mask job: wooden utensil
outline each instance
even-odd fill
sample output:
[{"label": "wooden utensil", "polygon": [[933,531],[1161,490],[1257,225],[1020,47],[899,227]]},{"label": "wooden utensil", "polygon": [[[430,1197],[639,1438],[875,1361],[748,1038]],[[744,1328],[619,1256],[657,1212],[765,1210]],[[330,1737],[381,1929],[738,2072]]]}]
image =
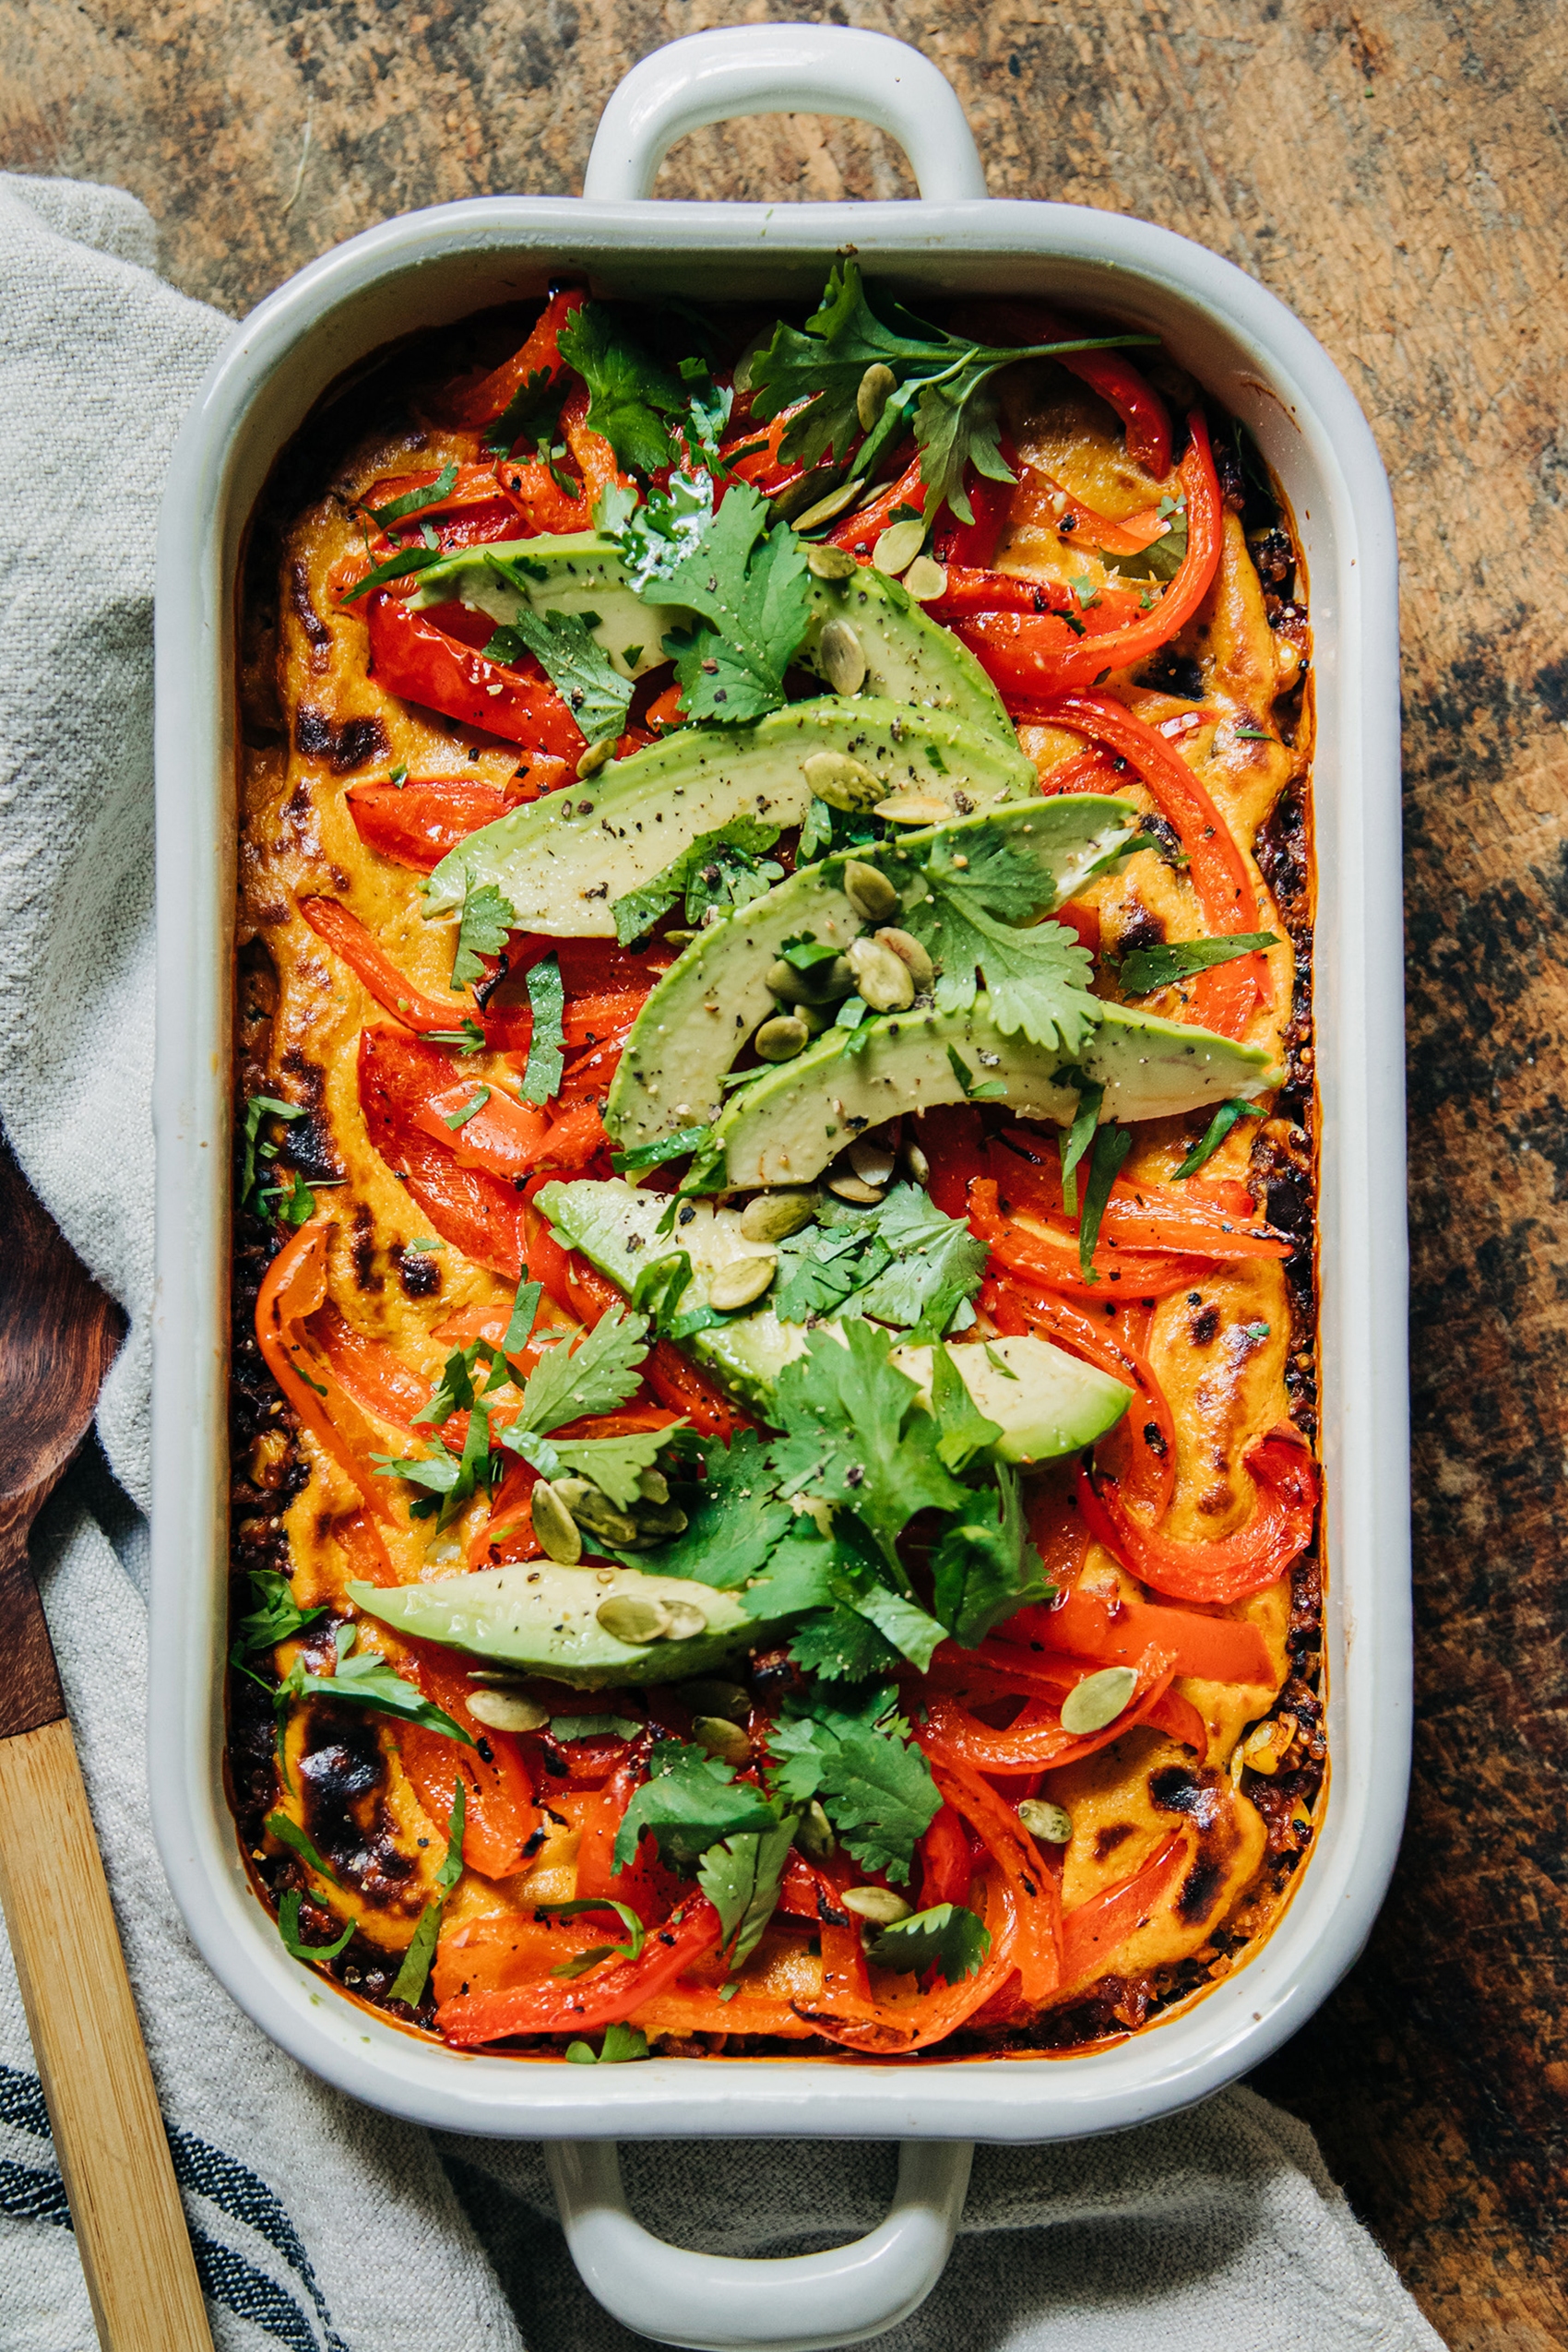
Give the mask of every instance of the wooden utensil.
[{"label": "wooden utensil", "polygon": [[205,2307],[41,1601],[26,1547],[33,1518],[83,1441],[125,1326],[119,1309],[96,1287],[35,1198],[0,1138],[0,1896],[102,2352],[212,2352]]}]

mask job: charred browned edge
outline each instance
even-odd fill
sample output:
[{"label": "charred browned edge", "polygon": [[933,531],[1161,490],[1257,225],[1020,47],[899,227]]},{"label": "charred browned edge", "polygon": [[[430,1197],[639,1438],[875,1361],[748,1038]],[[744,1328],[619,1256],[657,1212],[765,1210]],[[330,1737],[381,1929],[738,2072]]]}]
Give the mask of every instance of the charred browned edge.
[{"label": "charred browned edge", "polygon": [[[1293,1667],[1266,1720],[1290,1724],[1290,1740],[1272,1777],[1244,1769],[1241,1788],[1264,1819],[1268,1837],[1261,1869],[1194,1954],[1133,1978],[1104,1977],[1082,2001],[1048,2013],[1028,2028],[962,2029],[917,2061],[1029,2050],[1061,2055],[1128,2034],[1206,1989],[1274,1924],[1313,1837],[1313,1821],[1326,1771],[1322,1693],[1322,1576],[1317,1539],[1294,1567],[1288,1642]],[[1313,1020],[1313,883],[1309,781],[1289,784],[1257,833],[1253,850],[1294,948],[1295,976],[1284,1086],[1252,1155],[1251,1178],[1261,1210],[1297,1244],[1286,1265],[1293,1327],[1286,1377],[1291,1420],[1313,1441],[1317,1430],[1314,1194],[1316,1117]],[[243,741],[252,747],[286,743],[290,725],[278,691],[278,629],[285,594],[313,643],[307,585],[283,563],[283,535],[298,508],[318,494],[374,421],[409,412],[408,379],[427,352],[453,348],[449,330],[440,339],[420,338],[337,387],[276,465],[253,521],[244,567],[240,688]],[[248,1571],[291,1572],[281,1514],[308,1477],[293,1414],[268,1374],[255,1336],[255,1302],[279,1235],[239,1201],[236,1161],[231,1389],[231,1619],[249,1609]],[[355,1893],[371,1907],[396,1907],[412,1871],[375,1806],[367,1827],[362,1808],[385,1780],[385,1764],[371,1718],[316,1698],[308,1704],[303,1788],[306,1831],[327,1861],[355,1859]],[[310,1897],[308,1873],[293,1853],[264,1854],[265,1820],[279,1799],[274,1707],[254,1675],[230,1669],[227,1783],[247,1870],[274,1916],[284,1893],[299,1890],[302,1939],[329,1942],[342,1923]],[[1310,649],[1307,611],[1295,595],[1300,558],[1289,516],[1266,490],[1229,418],[1212,411],[1209,421],[1223,498],[1242,518],[1271,627]],[[1180,1900],[1198,1907],[1224,1878],[1218,1771],[1173,1764],[1156,1775],[1155,1804],[1198,1825],[1198,1842]],[[237,977],[236,1133],[250,1093],[270,1091],[275,972],[259,941],[241,956]],[[286,1130],[279,1161],[312,1181],[339,1173],[329,1131],[320,1117],[322,1072],[301,1062],[288,1071],[309,1115]],[[398,1960],[358,1934],[323,1967],[350,1996],[405,2021],[411,2013],[389,1995]],[[656,2037],[663,2055],[842,2058],[834,2042],[732,2034]],[[386,744],[339,741],[304,707],[294,724],[301,746],[343,773]],[[1274,707],[1284,742],[1311,747],[1311,659],[1298,689]],[[1139,681],[1200,699],[1204,682],[1197,663],[1164,652]],[[470,364],[489,364],[510,350],[511,314],[470,325]],[[760,1700],[796,1670],[779,1652],[755,1657],[751,1679]],[[518,2055],[560,2056],[559,2037],[498,2045]],[[310,1630],[313,1664],[326,1665],[332,1625],[325,1620]],[[428,1986],[414,2020],[431,2028],[435,2003]],[[264,1681],[276,1679],[266,1653],[249,1663]]]}]

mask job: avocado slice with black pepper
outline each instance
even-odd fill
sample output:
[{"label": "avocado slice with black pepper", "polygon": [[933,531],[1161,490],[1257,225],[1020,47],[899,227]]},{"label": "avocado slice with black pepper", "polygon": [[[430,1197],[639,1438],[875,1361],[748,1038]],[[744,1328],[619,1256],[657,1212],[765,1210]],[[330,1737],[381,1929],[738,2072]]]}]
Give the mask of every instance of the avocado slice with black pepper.
[{"label": "avocado slice with black pepper", "polygon": [[1013,739],[1006,743],[939,710],[918,710],[864,695],[813,699],[786,707],[744,728],[683,728],[624,760],[613,760],[580,786],[526,803],[469,837],[441,861],[424,885],[430,916],[458,909],[469,885],[493,885],[511,905],[517,928],[552,936],[615,936],[614,899],[649,883],[697,838],[749,814],[790,829],[802,824],[813,795],[802,764],[818,753],[840,754],[868,770],[882,794],[915,793],[959,812],[1038,793],[1037,772]]},{"label": "avocado slice with black pepper", "polygon": [[[843,891],[845,867],[852,862],[873,865],[889,880],[907,906],[922,894],[919,860],[934,835],[929,831],[823,859],[697,934],[652,992],[629,1036],[606,1104],[606,1125],[623,1149],[647,1145],[719,1118],[726,1099],[722,1081],[748,1038],[779,1007],[767,987],[766,973],[787,941],[802,935],[841,950],[866,928]],[[1007,804],[940,828],[948,851],[963,857],[1001,836],[1036,866],[1039,887],[1031,915],[1051,911],[1119,855],[1137,837],[1138,813],[1128,802],[1086,793]]]},{"label": "avocado slice with black pepper", "polygon": [[805,1184],[817,1177],[854,1137],[901,1114],[970,1099],[980,1087],[995,1087],[1016,1114],[1069,1124],[1076,1114],[1083,1078],[1105,1090],[1099,1117],[1123,1123],[1176,1116],[1234,1098],[1253,1099],[1279,1081],[1266,1053],[1203,1029],[1107,1003],[1097,1025],[1075,1053],[1037,1045],[1021,1033],[1004,1034],[993,1025],[983,991],[968,1011],[943,1012],[931,1005],[867,1021],[855,1033],[835,1028],[814,1040],[797,1059],[768,1070],[732,1094],[711,1134],[729,1185],[740,1188]]}]

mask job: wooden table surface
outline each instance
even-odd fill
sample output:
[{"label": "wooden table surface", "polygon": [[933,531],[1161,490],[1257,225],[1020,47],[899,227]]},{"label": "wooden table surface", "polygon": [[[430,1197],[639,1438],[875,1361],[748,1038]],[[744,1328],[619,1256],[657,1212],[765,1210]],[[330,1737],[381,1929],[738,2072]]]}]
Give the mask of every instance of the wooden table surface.
[{"label": "wooden table surface", "polygon": [[[1560,410],[1568,332],[1562,255],[1568,201],[1568,17],[1546,0],[1453,7],[1433,0],[855,0],[854,19],[916,42],[952,76],[980,140],[993,193],[1110,207],[1170,225],[1229,256],[1286,299],[1328,347],[1368,410],[1393,480],[1405,552],[1418,1710],[1414,1796],[1400,1873],[1366,1956],[1318,2020],[1263,2070],[1259,2085],[1313,2125],[1331,2168],[1455,2352],[1540,2352],[1568,2346],[1568,1869],[1561,1770],[1568,1738],[1567,1610],[1553,1525],[1568,1501],[1568,1431],[1557,1388],[1568,1358],[1568,1253],[1557,1201],[1568,1158],[1563,1030],[1568,1010],[1568,426]],[[354,0],[307,10],[275,0],[15,0],[0,26],[0,163],[124,184],[161,221],[166,272],[187,291],[240,314],[314,255],[389,214],[479,192],[576,192],[600,105],[627,66],[671,37],[767,9],[617,0],[591,14],[564,0]],[[703,131],[675,150],[659,185],[671,196],[837,198],[911,192],[900,157],[878,134],[799,117]]]}]

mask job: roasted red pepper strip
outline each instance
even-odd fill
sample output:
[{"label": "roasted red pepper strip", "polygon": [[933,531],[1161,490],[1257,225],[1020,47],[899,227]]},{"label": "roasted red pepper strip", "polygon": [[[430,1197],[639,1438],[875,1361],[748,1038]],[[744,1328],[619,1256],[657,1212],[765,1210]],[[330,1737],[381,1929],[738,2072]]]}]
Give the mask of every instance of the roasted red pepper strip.
[{"label": "roasted red pepper strip", "polygon": [[1280,1423],[1250,1447],[1243,1460],[1257,1487],[1254,1508],[1249,1522],[1233,1535],[1208,1542],[1181,1541],[1146,1527],[1132,1515],[1114,1480],[1105,1479],[1098,1485],[1080,1467],[1077,1493],[1086,1522],[1095,1537],[1143,1583],[1175,1598],[1225,1604],[1262,1590],[1284,1574],[1312,1539],[1317,1499],[1317,1477],[1306,1443],[1289,1424]]},{"label": "roasted red pepper strip", "polygon": [[[1009,1805],[980,1776],[949,1757],[932,1757],[932,1775],[944,1801],[977,1834],[1001,1874],[1012,1902],[1015,1931],[1008,1951],[998,1955],[1018,1970],[1023,1999],[1030,2006],[1037,2005],[1058,1988],[1061,1966],[1061,1911],[1059,1884]],[[993,1957],[1003,1941],[993,1933]]]},{"label": "roasted red pepper strip", "polygon": [[632,2017],[641,2003],[671,1986],[685,1968],[719,1944],[723,1932],[718,1913],[705,1896],[691,1897],[683,1915],[649,1936],[640,1958],[602,1968],[575,1980],[552,1979],[495,1992],[455,1996],[439,2005],[435,2022],[448,2042],[462,2049],[520,2036],[585,2032]]},{"label": "roasted red pepper strip", "polygon": [[914,1124],[914,1136],[930,1164],[928,1189],[932,1201],[944,1214],[960,1219],[967,1218],[970,1184],[986,1172],[980,1112],[963,1105],[935,1107],[921,1115]]},{"label": "roasted red pepper strip", "polygon": [[[1174,1654],[1176,1674],[1219,1681],[1273,1686],[1276,1677],[1267,1643],[1257,1625],[1228,1617],[1202,1615],[1118,1593],[1110,1595],[1079,1587],[1064,1592],[1057,1602],[1032,1606],[1007,1621],[993,1638],[1002,1646],[1039,1645],[1096,1661],[1099,1665],[1134,1664],[1151,1645]],[[989,1646],[978,1654],[992,1658]]]},{"label": "roasted red pepper strip", "polygon": [[973,1875],[973,1860],[962,1821],[951,1806],[942,1806],[917,1847],[921,1864],[919,1908],[925,1909],[944,1903],[963,1904],[967,1903]]},{"label": "roasted red pepper strip", "polygon": [[362,1032],[359,1060],[359,1091],[370,1141],[395,1173],[406,1179],[409,1194],[439,1237],[477,1263],[516,1282],[520,1265],[519,1231],[524,1205],[512,1184],[481,1169],[459,1166],[451,1149],[420,1130],[417,1115],[435,1088],[452,1081],[451,1059],[406,1032],[376,1025]]},{"label": "roasted red pepper strip", "polygon": [[927,490],[921,474],[921,461],[918,456],[872,503],[846,516],[823,535],[826,541],[849,551],[868,563],[877,538],[888,525],[893,510],[902,505],[921,513],[925,507]]},{"label": "roasted red pepper strip", "polygon": [[[1120,1177],[1113,1182],[1102,1214],[1100,1233],[1117,1250],[1206,1253],[1219,1258],[1286,1258],[1293,1245],[1259,1220],[1249,1194],[1236,1187],[1241,1207],[1188,1186]],[[988,1151],[989,1170],[1014,1204],[1041,1220],[1066,1220],[1058,1153],[1037,1133],[1015,1130],[1016,1143],[998,1138]]]},{"label": "roasted red pepper strip", "polygon": [[[499,489],[491,465],[462,464],[450,492],[425,506],[413,508],[392,524],[382,543],[385,549],[421,543],[421,524],[432,523],[444,552],[504,540],[515,529],[514,509]],[[371,514],[422,487],[432,486],[440,475],[427,473],[378,480],[360,504]]]},{"label": "roasted red pepper strip", "polygon": [[[1254,932],[1259,928],[1257,895],[1247,863],[1212,799],[1192,767],[1165,737],[1109,694],[1070,692],[1039,717],[1045,723],[1074,730],[1130,762],[1181,838],[1195,894],[1208,932],[1218,935]],[[1189,989],[1192,1019],[1229,1037],[1238,1037],[1260,992],[1261,957],[1254,954],[1200,975]]]},{"label": "roasted red pepper strip", "polygon": [[1101,1307],[1092,1316],[1065,1298],[1044,1288],[1027,1289],[1005,1276],[992,1274],[982,1288],[980,1303],[1004,1335],[1030,1335],[1045,1338],[1133,1388],[1133,1403],[1115,1434],[1127,1447],[1132,1461],[1125,1482],[1128,1494],[1158,1522],[1168,1507],[1174,1481],[1176,1445],[1174,1420],[1170,1404],[1150,1365],[1141,1335],[1133,1327],[1139,1311],[1118,1300],[1108,1315]]},{"label": "roasted red pepper strip", "polygon": [[1139,1871],[1063,1914],[1063,1987],[1069,1988],[1107,1973],[1120,1946],[1147,1920],[1186,1857],[1189,1840],[1182,1831],[1175,1831]]},{"label": "roasted red pepper strip", "polygon": [[[307,923],[355,973],[377,1004],[415,1032],[457,1031],[472,1014],[472,1004],[465,997],[433,998],[415,989],[381,949],[362,921],[339,900],[308,897],[299,902],[301,913]],[[445,1065],[450,1076],[454,1070],[449,1061]]]},{"label": "roasted red pepper strip", "polygon": [[386,783],[352,786],[344,797],[362,840],[375,852],[416,872],[427,873],[472,832],[501,818],[516,802],[505,789],[466,777],[411,780],[402,788]]},{"label": "roasted red pepper strip", "polygon": [[1143,660],[1173,637],[1196,611],[1215,577],[1221,548],[1222,506],[1206,430],[1201,412],[1194,410],[1189,420],[1192,439],[1179,469],[1187,507],[1188,547],[1181,565],[1150,612],[1116,631],[1076,637],[1052,616],[1005,614],[961,622],[956,632],[969,644],[1006,698],[1033,703]]},{"label": "roasted red pepper strip", "polygon": [[523,346],[507,361],[478,381],[458,391],[450,401],[450,411],[457,422],[480,426],[499,418],[531,377],[540,374],[553,379],[564,367],[558,347],[559,333],[587,298],[586,290],[574,288],[552,293]]},{"label": "roasted red pepper strip", "polygon": [[426,1812],[439,1823],[450,1817],[457,1776],[465,1780],[464,1865],[493,1880],[507,1877],[522,1868],[528,1843],[541,1822],[531,1778],[517,1739],[469,1716],[467,1704],[475,1687],[450,1656],[425,1643],[410,1643],[398,1660],[398,1670],[466,1729],[476,1744],[471,1750],[448,1737],[410,1723],[397,1726],[397,1740],[403,1765]]},{"label": "roasted red pepper strip", "polygon": [[524,670],[493,662],[444,632],[404,598],[377,591],[369,598],[367,616],[371,672],[388,692],[499,737],[576,765],[587,742],[564,699],[536,663]]},{"label": "roasted red pepper strip", "polygon": [[496,480],[531,534],[569,533],[592,529],[594,509],[604,490],[612,485],[630,486],[630,478],[620,473],[610,441],[586,422],[590,397],[580,384],[568,395],[560,413],[560,426],[576,470],[576,489],[564,489],[560,479],[542,459],[535,458],[520,464],[504,457],[496,469]]},{"label": "roasted red pepper strip", "polygon": [[[1170,467],[1171,432],[1169,412],[1163,400],[1124,351],[1102,350],[1061,354],[1056,363],[1086,384],[1111,406],[1124,424],[1128,457],[1154,476],[1164,479]],[[996,345],[1029,345],[1067,340],[1085,331],[1042,304],[1028,300],[1005,298],[965,306],[959,330]]]},{"label": "roasted red pepper strip", "polygon": [[968,1220],[976,1234],[986,1240],[996,1262],[1028,1284],[1078,1297],[1104,1300],[1110,1295],[1144,1300],[1164,1296],[1208,1277],[1222,1253],[1218,1251],[1204,1256],[1118,1251],[1098,1242],[1091,1264],[1098,1280],[1086,1283],[1079,1264],[1075,1236],[1028,1226],[1000,1214],[995,1181],[982,1177],[969,1186]]},{"label": "roasted red pepper strip", "polygon": [[[736,1431],[755,1426],[666,1340],[656,1341],[641,1369],[644,1382],[656,1397],[672,1410],[686,1417],[702,1434],[720,1436],[727,1443]],[[565,1302],[590,1327],[612,1307],[625,1308],[625,1299],[614,1285],[574,1252],[567,1257],[564,1275]],[[548,1276],[535,1268],[536,1276],[550,1288]]]},{"label": "roasted red pepper strip", "polygon": [[[1012,484],[971,474],[972,478],[965,484],[973,519],[968,525],[960,524],[949,514],[938,522],[932,553],[952,572],[952,567],[987,569],[993,565],[1003,532],[1008,524],[1014,491]],[[1004,437],[1000,445],[1004,461],[1016,470],[1018,457]]]},{"label": "roasted red pepper strip", "polygon": [[1107,636],[1126,626],[1140,612],[1139,597],[1133,590],[1107,586],[1087,606],[1065,586],[1019,576],[949,566],[945,590],[923,607],[930,616],[952,627],[1000,613],[1061,618],[1064,643]]},{"label": "roasted red pepper strip", "polygon": [[377,1479],[369,1458],[383,1443],[342,1388],[305,1328],[306,1319],[323,1305],[327,1292],[327,1242],[333,1227],[330,1213],[323,1210],[305,1224],[278,1252],[263,1278],[256,1300],[255,1325],[262,1357],[300,1420],[359,1491],[369,1513],[386,1524],[395,1523],[385,1480]]},{"label": "roasted red pepper strip", "polygon": [[[1135,1662],[1138,1679],[1125,1706],[1112,1722],[1093,1734],[1074,1734],[1060,1722],[1061,1703],[1077,1683],[1099,1669],[1087,1664],[1081,1669],[1038,1658],[1030,1669],[1009,1666],[1004,1670],[977,1663],[949,1664],[934,1665],[926,1693],[926,1720],[917,1735],[929,1752],[954,1758],[979,1773],[1004,1774],[1058,1768],[1096,1752],[1144,1719],[1169,1690],[1176,1668],[1170,1653],[1150,1648]],[[1034,1701],[1007,1728],[997,1729],[972,1713],[946,1686],[954,1682],[985,1700],[1029,1692]]]}]

